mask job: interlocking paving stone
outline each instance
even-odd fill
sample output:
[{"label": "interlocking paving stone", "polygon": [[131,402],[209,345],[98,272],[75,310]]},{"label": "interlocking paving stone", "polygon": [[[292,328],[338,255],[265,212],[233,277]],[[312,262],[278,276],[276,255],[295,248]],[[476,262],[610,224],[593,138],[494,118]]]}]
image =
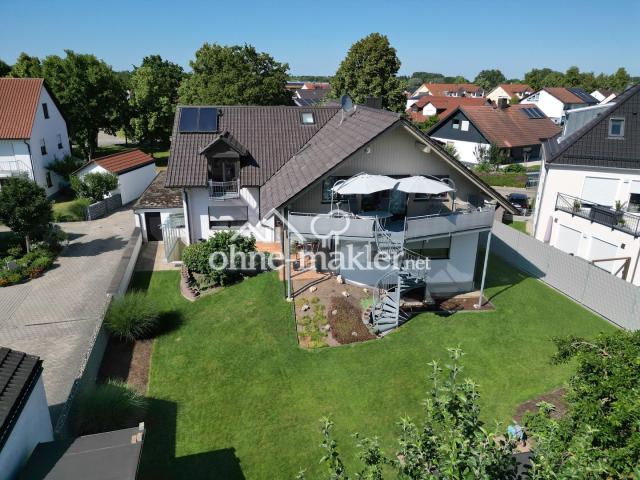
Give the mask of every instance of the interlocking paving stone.
[{"label": "interlocking paving stone", "polygon": [[131,210],[121,210],[105,218],[89,222],[77,222],[62,224],[64,230],[70,234],[70,242],[56,262],[57,266],[39,278],[23,284],[0,288],[0,345],[40,356],[43,360],[45,389],[49,405],[58,405],[65,402],[90,344],[93,333],[101,320],[107,299],[107,291],[134,227],[134,219]]}]

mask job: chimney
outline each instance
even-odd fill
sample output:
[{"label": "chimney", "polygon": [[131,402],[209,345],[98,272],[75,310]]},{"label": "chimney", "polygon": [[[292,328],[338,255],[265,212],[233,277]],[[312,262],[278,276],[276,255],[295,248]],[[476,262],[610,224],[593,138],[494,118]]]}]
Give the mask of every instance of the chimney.
[{"label": "chimney", "polygon": [[498,108],[502,110],[507,108],[509,106],[508,99],[506,98],[498,98],[497,105]]}]

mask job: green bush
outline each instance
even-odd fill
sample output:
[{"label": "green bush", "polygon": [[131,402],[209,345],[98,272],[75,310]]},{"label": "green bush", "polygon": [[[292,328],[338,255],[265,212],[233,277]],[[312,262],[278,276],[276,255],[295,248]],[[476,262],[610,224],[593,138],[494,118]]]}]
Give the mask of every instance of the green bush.
[{"label": "green bush", "polygon": [[516,163],[506,166],[503,170],[504,172],[515,173],[523,173],[527,171],[525,167],[521,164]]},{"label": "green bush", "polygon": [[71,176],[70,181],[71,187],[76,193],[78,197],[91,199],[94,203],[103,200],[108,193],[118,187],[118,178],[116,175],[109,173],[90,173],[85,175],[81,178],[77,176]]},{"label": "green bush", "polygon": [[527,177],[526,174],[503,172],[485,173],[481,172],[477,172],[478,176],[488,184],[492,186],[501,186],[523,188],[526,186]]},{"label": "green bush", "polygon": [[54,221],[59,223],[62,222],[85,221],[86,217],[86,209],[91,204],[91,200],[87,198],[78,198],[70,201],[58,203],[54,203],[53,206]]},{"label": "green bush", "polygon": [[89,390],[83,392],[78,396],[74,416],[76,431],[77,435],[83,435],[115,430],[125,428],[133,427],[143,420],[148,406],[148,400],[136,392],[124,382],[118,381],[109,381],[108,383],[95,386]]},{"label": "green bush", "polygon": [[23,252],[23,250],[22,246],[16,245],[8,248],[6,252],[8,256],[15,257],[17,258],[21,256]]},{"label": "green bush", "polygon": [[148,337],[156,331],[159,321],[160,313],[154,302],[143,292],[137,291],[133,291],[113,301],[108,310],[105,320],[107,329],[111,334],[124,340],[131,341]]},{"label": "green bush", "polygon": [[[232,284],[238,281],[242,278],[240,271],[236,269],[222,268],[212,268],[209,262],[211,255],[215,253],[223,253],[229,260],[231,256],[231,247],[234,246],[235,252],[239,252],[248,253],[255,252],[255,238],[251,236],[236,235],[236,232],[230,231],[220,231],[206,241],[198,243],[185,247],[182,255],[182,259],[184,264],[190,272],[205,275],[211,284],[224,286]],[[214,266],[223,267],[223,261],[218,255],[214,259]],[[240,267],[240,259],[235,257],[236,267]]]}]

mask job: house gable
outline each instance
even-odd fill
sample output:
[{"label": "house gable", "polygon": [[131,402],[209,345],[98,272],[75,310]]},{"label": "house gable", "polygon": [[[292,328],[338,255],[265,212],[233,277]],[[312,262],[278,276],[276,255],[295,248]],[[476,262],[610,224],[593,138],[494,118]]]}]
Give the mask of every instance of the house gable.
[{"label": "house gable", "polygon": [[[450,140],[466,141],[476,143],[490,143],[477,127],[470,120],[461,109],[458,108],[429,131],[429,136],[436,138],[440,138]],[[468,130],[462,130],[463,122],[468,122]],[[453,127],[457,124],[457,128]]]}]

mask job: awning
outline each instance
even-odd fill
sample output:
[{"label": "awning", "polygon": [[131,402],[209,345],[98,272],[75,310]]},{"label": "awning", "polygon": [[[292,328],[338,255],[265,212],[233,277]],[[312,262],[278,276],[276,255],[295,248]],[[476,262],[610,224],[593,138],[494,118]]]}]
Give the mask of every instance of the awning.
[{"label": "awning", "polygon": [[382,175],[373,175],[362,173],[343,181],[339,181],[334,184],[332,188],[333,192],[343,195],[358,194],[371,194],[380,191],[393,189],[398,182],[399,181],[390,177]]},{"label": "awning", "polygon": [[407,193],[418,193],[432,195],[437,195],[454,191],[454,189],[445,183],[437,180],[420,176],[412,176],[403,178],[398,181],[397,189]]},{"label": "awning", "polygon": [[209,216],[211,221],[248,221],[248,206],[209,206]]}]

